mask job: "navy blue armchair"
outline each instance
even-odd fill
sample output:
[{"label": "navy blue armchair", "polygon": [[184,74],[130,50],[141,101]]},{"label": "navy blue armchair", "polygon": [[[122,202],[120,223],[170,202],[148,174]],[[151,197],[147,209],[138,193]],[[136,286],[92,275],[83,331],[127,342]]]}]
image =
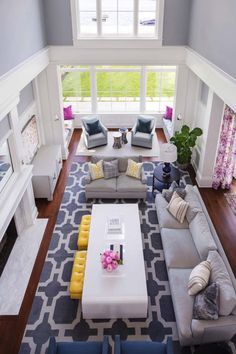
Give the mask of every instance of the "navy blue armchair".
[{"label": "navy blue armchair", "polygon": [[74,342],[56,342],[55,338],[53,337],[50,338],[49,345],[47,352],[47,354],[108,354],[109,345],[108,344],[108,337],[104,335],[103,342],[84,342],[80,341]]},{"label": "navy blue armchair", "polygon": [[154,342],[148,341],[122,341],[120,340],[120,336],[116,335],[118,336],[115,336],[115,354],[169,354],[174,354],[173,349],[172,339],[169,337],[167,341],[167,343]]}]

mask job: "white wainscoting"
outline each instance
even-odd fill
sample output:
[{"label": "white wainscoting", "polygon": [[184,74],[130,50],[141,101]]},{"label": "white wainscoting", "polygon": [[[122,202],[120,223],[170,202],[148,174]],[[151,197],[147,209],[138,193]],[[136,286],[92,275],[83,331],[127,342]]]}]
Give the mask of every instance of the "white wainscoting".
[{"label": "white wainscoting", "polygon": [[186,50],[185,46],[167,46],[159,48],[125,48],[121,46],[119,49],[109,48],[95,48],[91,46],[90,48],[78,48],[71,46],[50,46],[49,55],[51,63],[62,65],[172,65],[185,64]]},{"label": "white wainscoting", "polygon": [[22,89],[29,83],[43,70],[47,67],[49,63],[48,48],[44,48],[15,67],[0,77],[0,112],[1,110],[1,105],[4,105],[7,100],[14,95],[17,96]]}]

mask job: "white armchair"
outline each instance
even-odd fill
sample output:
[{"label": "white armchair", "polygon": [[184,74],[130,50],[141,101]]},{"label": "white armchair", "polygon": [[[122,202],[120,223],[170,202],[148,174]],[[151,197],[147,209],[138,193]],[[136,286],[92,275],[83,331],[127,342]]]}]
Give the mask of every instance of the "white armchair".
[{"label": "white armchair", "polygon": [[[152,145],[153,137],[155,133],[155,118],[152,116],[144,115],[142,116],[138,116],[137,121],[133,127],[131,131],[131,145],[138,146],[151,149]],[[143,124],[144,129],[140,128],[140,120]]]},{"label": "white armchair", "polygon": [[100,146],[105,145],[108,143],[108,132],[107,128],[103,125],[98,115],[94,115],[96,116],[85,117],[81,118],[83,135],[85,144],[87,148],[88,149]]}]

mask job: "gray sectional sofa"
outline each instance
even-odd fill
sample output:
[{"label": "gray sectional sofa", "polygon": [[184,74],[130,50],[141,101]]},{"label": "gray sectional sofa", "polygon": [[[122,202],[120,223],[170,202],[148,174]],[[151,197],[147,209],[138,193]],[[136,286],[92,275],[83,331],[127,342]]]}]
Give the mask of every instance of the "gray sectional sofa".
[{"label": "gray sectional sofa", "polygon": [[147,188],[145,175],[142,168],[141,180],[132,177],[126,176],[125,171],[126,173],[129,158],[137,162],[141,162],[141,157],[137,156],[127,157],[114,157],[94,156],[90,159],[92,163],[96,163],[101,160],[108,161],[118,159],[119,176],[114,178],[104,179],[91,180],[89,175],[86,176],[86,183],[85,187],[86,199],[91,198],[135,198],[146,199]]},{"label": "gray sectional sofa", "polygon": [[[221,256],[226,267],[234,288],[236,291],[236,281],[225,254],[197,187],[186,185],[186,199],[190,204],[188,208],[185,221],[181,224],[166,210],[167,202],[161,194],[157,194],[155,200],[166,264],[169,278],[170,286],[176,319],[180,343],[183,346],[222,341],[229,340],[235,335],[236,331],[236,313],[235,308],[229,316],[221,316],[216,320],[199,320],[193,319],[193,309],[194,297],[188,294],[187,287],[190,273],[194,267],[202,261],[207,259],[209,250],[216,250]],[[192,220],[188,223],[187,219]]]}]

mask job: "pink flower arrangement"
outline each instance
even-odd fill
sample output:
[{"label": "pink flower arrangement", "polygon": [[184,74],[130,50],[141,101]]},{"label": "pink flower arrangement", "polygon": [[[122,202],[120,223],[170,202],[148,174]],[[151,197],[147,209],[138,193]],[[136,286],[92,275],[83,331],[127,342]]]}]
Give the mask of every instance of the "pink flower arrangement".
[{"label": "pink flower arrangement", "polygon": [[118,252],[115,252],[111,250],[105,250],[101,255],[101,261],[103,269],[105,269],[109,272],[111,272],[117,268],[119,264],[122,264],[122,260],[121,260],[119,255]]}]

